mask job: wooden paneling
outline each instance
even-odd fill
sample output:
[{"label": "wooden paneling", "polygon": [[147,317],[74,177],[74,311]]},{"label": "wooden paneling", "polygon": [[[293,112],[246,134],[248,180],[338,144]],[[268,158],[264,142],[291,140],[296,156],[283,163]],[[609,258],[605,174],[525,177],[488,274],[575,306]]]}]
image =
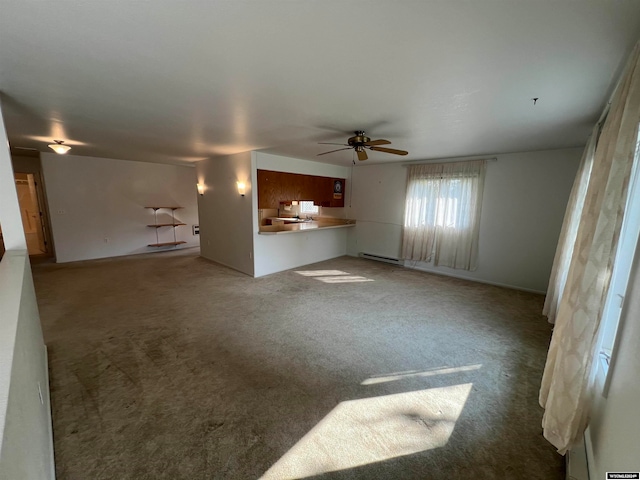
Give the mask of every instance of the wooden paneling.
[{"label": "wooden paneling", "polygon": [[[345,179],[298,174],[263,170],[257,170],[258,182],[258,208],[262,209],[271,208],[278,208],[280,203],[285,202],[307,200],[324,207],[344,207],[344,195]],[[340,180],[342,184],[342,197],[338,199],[334,198],[334,180]]]}]

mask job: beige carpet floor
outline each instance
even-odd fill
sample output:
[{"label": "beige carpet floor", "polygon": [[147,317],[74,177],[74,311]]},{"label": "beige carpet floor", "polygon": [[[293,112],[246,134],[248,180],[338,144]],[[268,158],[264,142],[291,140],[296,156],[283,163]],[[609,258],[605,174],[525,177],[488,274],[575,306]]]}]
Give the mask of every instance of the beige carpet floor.
[{"label": "beige carpet floor", "polygon": [[347,256],[256,280],[201,258],[195,249],[181,251],[61,265],[34,265],[34,277],[50,364],[55,449],[58,479],[273,479],[296,478],[331,479],[564,479],[564,460],[541,436],[542,409],[536,403],[551,328],[540,314],[543,296],[434,275]]}]

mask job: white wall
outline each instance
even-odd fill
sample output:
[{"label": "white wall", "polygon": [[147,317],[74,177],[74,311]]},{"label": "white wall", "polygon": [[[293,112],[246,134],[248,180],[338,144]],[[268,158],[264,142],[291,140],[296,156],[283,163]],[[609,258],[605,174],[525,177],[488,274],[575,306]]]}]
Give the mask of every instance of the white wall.
[{"label": "white wall", "polygon": [[[251,169],[251,153],[247,152],[223,157],[218,157],[197,162],[196,169],[198,183],[205,185],[204,195],[198,197],[198,204],[200,223],[201,255],[204,257],[250,275],[254,274],[252,227],[253,223]],[[245,182],[245,197],[240,196],[237,189],[237,181]]]},{"label": "white wall", "polygon": [[55,479],[48,375],[45,349],[20,212],[6,133],[0,110],[0,220],[4,229],[7,249],[0,263],[0,479]]},{"label": "white wall", "polygon": [[[336,229],[309,231],[301,233],[278,235],[259,235],[257,199],[257,189],[255,189],[252,198],[254,216],[253,227],[254,257],[255,261],[254,274],[257,277],[341,256],[347,254],[347,231],[352,229]],[[340,178],[346,178],[345,200],[349,198],[350,188],[349,168],[345,167],[268,154],[260,152],[252,152],[252,182],[257,185],[257,169]],[[349,208],[342,209],[345,213]]]},{"label": "white wall", "polygon": [[255,247],[256,269],[255,277],[258,277],[297,267],[346,255],[347,233],[347,228],[341,228],[280,235],[260,235]]},{"label": "white wall", "polygon": [[47,362],[37,304],[27,251],[7,251],[0,265],[0,479],[55,479]]},{"label": "white wall", "polygon": [[[329,177],[344,178],[348,179],[350,168],[336,165],[271,154],[256,151],[252,152],[255,160],[257,169],[285,172],[291,173]],[[345,192],[346,198],[348,198],[348,192]],[[346,187],[349,188],[348,181]]]},{"label": "white wall", "polygon": [[[57,261],[64,262],[151,252],[159,250],[146,245],[156,242],[156,230],[145,225],[154,223],[153,210],[143,208],[149,206],[180,206],[185,208],[176,211],[176,220],[188,225],[176,228],[177,240],[188,242],[180,247],[199,246],[199,238],[192,235],[192,225],[198,223],[196,200],[196,183],[195,168],[188,166],[179,166],[49,153],[42,153],[41,160],[43,173],[47,187],[47,194]],[[160,242],[173,241],[173,227],[163,227],[158,230]],[[158,223],[170,223],[170,211],[158,211]]]},{"label": "white wall", "polygon": [[0,232],[2,232],[2,239],[4,246],[7,250],[12,249],[27,249],[26,238],[24,233],[17,194],[16,190],[8,141],[0,104]]},{"label": "white wall", "polygon": [[[488,163],[483,201],[480,232],[478,269],[473,272],[433,266],[425,263],[418,263],[415,268],[486,282],[542,292],[546,289],[566,205],[582,152],[582,148],[494,155],[499,161]],[[348,253],[354,255],[363,252],[399,258],[401,253],[401,240],[406,184],[407,169],[397,164],[360,165],[353,171],[353,209],[351,216],[357,220],[355,230],[349,237]]]}]

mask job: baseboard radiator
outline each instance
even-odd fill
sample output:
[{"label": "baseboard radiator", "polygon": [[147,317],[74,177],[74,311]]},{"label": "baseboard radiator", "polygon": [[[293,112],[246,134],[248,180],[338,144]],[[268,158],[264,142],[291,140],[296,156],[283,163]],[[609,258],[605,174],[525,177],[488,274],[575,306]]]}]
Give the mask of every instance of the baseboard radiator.
[{"label": "baseboard radiator", "polygon": [[372,260],[388,263],[401,266],[404,264],[403,260],[397,258],[384,256],[373,254],[363,252],[359,252],[359,257],[367,259]]}]

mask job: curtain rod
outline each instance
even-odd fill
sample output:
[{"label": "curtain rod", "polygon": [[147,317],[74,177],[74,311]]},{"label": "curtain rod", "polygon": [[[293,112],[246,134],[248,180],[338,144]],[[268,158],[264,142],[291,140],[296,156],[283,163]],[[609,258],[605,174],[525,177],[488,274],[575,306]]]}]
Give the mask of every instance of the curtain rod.
[{"label": "curtain rod", "polygon": [[603,123],[606,118],[608,114],[615,95],[620,87],[621,83],[627,72],[632,66],[632,61],[634,50],[639,47],[637,43],[631,50],[631,52],[627,55],[626,59],[622,65],[618,67],[619,73],[615,82],[613,89],[612,89],[604,108],[598,120],[597,124]]},{"label": "curtain rod", "polygon": [[490,162],[497,162],[499,158],[495,157],[491,157],[489,158],[484,158],[462,159],[453,158],[445,159],[421,160],[419,161],[407,162],[400,164],[404,167],[408,167],[414,165],[440,163],[469,162],[483,160]]}]

